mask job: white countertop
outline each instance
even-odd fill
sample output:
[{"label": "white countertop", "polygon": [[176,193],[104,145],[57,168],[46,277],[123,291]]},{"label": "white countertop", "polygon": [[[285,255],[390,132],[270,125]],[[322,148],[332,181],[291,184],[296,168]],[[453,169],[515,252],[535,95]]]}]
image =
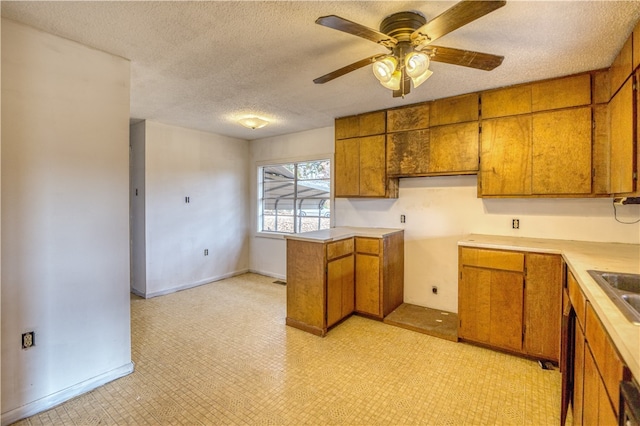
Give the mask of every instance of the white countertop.
[{"label": "white countertop", "polygon": [[384,228],[352,227],[337,227],[323,230],[294,234],[286,235],[285,238],[305,241],[320,242],[328,242],[341,239],[353,237],[362,237],[381,238],[387,235],[402,231],[402,229]]},{"label": "white countertop", "polygon": [[625,363],[630,369],[636,379],[640,379],[640,326],[635,325],[628,320],[587,272],[591,269],[615,272],[640,273],[640,245],[632,244],[583,242],[579,241],[529,238],[472,234],[460,241],[458,245],[471,247],[526,251],[561,254],[570,270],[575,277],[586,297],[592,305],[617,348]]}]

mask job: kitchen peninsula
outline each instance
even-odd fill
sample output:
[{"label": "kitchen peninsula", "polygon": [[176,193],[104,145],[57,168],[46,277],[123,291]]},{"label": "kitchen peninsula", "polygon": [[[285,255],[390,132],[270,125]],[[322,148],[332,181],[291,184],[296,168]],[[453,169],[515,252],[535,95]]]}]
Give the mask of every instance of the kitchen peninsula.
[{"label": "kitchen peninsula", "polygon": [[287,236],[287,325],[321,336],[325,335],[328,329],[354,313],[381,320],[403,302],[404,272],[404,231],[400,229],[339,227]]}]

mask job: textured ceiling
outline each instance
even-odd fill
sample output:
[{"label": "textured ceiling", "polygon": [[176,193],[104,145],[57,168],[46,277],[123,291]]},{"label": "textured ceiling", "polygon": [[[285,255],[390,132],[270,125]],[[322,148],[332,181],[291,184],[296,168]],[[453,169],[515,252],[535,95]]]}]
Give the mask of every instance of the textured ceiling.
[{"label": "textured ceiling", "polygon": [[[385,16],[403,10],[420,10],[429,20],[457,3],[446,1],[254,1],[74,2],[1,1],[2,16],[131,60],[131,118],[152,120],[249,140],[329,126],[335,117],[403,105],[486,89],[608,67],[640,17],[640,1],[510,1],[503,7],[439,39],[438,45],[503,55],[505,59],[501,66],[490,72],[432,62],[433,77],[403,99],[392,98],[391,92],[380,85],[367,66],[323,85],[313,85],[313,79],[348,64],[386,50],[372,42],[315,24],[316,17],[334,14],[376,29]],[[244,129],[233,120],[244,113],[254,113],[272,121],[271,125],[259,130]]]}]

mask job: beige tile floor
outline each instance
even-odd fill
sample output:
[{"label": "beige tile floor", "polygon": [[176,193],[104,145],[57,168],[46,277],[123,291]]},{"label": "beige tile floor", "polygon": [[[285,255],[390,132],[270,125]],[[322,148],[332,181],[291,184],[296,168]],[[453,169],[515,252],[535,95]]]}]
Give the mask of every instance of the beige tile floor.
[{"label": "beige tile floor", "polygon": [[416,424],[469,425],[555,425],[559,424],[560,372],[539,369],[536,362],[466,344],[452,342],[356,316],[350,318],[322,338],[285,326],[285,286],[272,283],[273,279],[253,274],[247,274],[173,294],[146,300],[132,296],[132,357],[136,365],[135,372],[41,414],[19,421],[17,425],[98,425],[127,424],[237,425],[245,424],[268,425],[412,425]]}]

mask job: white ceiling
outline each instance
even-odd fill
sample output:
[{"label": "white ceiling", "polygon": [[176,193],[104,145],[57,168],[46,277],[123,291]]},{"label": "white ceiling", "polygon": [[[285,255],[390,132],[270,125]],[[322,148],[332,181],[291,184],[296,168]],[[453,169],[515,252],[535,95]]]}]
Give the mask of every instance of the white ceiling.
[{"label": "white ceiling", "polygon": [[[335,117],[387,108],[492,88],[608,67],[640,18],[640,1],[511,1],[503,7],[439,39],[439,45],[505,56],[503,64],[491,72],[432,62],[433,77],[403,99],[392,98],[390,90],[381,87],[367,66],[323,85],[313,85],[313,79],[348,64],[387,50],[369,41],[315,24],[316,17],[335,14],[377,30],[384,16],[400,11],[417,10],[430,19],[454,5],[456,1],[164,1],[160,2],[110,1],[59,2],[1,1],[2,16],[131,60],[131,120],[147,119],[249,140],[329,126]],[[240,126],[233,120],[244,113],[254,113],[273,122],[263,129],[249,130]]]}]

